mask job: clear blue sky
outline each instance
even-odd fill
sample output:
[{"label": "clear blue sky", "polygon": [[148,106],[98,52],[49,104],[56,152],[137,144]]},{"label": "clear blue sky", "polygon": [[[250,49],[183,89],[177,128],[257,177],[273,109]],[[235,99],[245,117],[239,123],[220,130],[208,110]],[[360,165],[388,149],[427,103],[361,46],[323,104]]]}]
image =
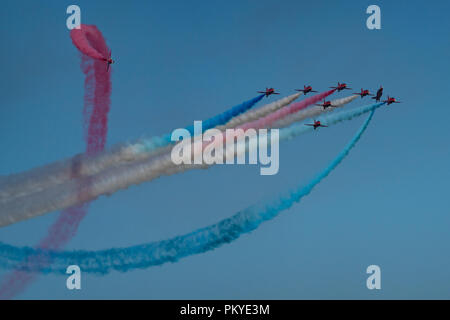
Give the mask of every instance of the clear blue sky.
[{"label": "clear blue sky", "polygon": [[[387,93],[404,102],[378,111],[365,135],[347,159],[307,197],[283,215],[231,244],[208,253],[190,257],[174,264],[121,274],[116,272],[104,277],[83,275],[81,292],[66,290],[64,276],[42,276],[19,298],[187,298],[262,298],[266,299],[337,298],[450,298],[449,213],[448,189],[450,152],[449,143],[449,21],[450,3],[413,1],[13,1],[2,1],[0,32],[3,45],[0,54],[1,75],[0,142],[3,151],[0,162],[0,175],[18,172],[70,156],[84,149],[82,128],[83,82],[79,54],[71,42],[66,27],[66,6],[77,3],[82,9],[82,23],[97,25],[106,38],[114,57],[112,107],[109,118],[108,145],[141,137],[160,134],[208,117],[255,96],[257,90],[273,85],[285,96],[307,83],[322,91],[338,81],[345,81],[358,90],[362,87],[376,90],[382,83]],[[257,166],[221,166],[159,179],[95,201],[68,249],[97,249],[129,245],[168,238],[215,222],[241,209],[309,178],[328,163],[347,142],[364,120],[358,119],[300,137],[281,146],[279,175],[261,177]],[[21,245],[35,245],[57,216],[57,212],[1,229],[0,241]],[[366,289],[366,267],[372,264],[380,265],[382,272],[382,289],[376,292]],[[371,3],[381,6],[382,30],[371,31],[366,28],[366,9]],[[353,107],[370,102],[367,98],[351,103]]]}]

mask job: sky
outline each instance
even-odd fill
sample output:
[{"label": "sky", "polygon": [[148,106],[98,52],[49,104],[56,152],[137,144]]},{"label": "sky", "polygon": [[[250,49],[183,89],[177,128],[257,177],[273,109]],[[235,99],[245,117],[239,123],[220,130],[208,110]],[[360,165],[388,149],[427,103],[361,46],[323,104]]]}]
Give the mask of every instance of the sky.
[{"label": "sky", "polygon": [[[367,88],[374,92],[382,84],[385,93],[403,102],[378,109],[366,133],[344,162],[307,197],[277,218],[230,244],[209,252],[157,267],[124,273],[114,272],[105,276],[82,274],[82,290],[67,290],[65,276],[42,275],[18,299],[446,299],[450,299],[449,203],[446,184],[450,177],[449,118],[448,100],[450,32],[450,3],[442,1],[426,6],[420,1],[170,1],[15,1],[5,0],[0,11],[0,33],[3,44],[0,54],[1,78],[0,141],[3,151],[0,160],[0,175],[9,175],[72,156],[84,150],[82,117],[84,77],[80,68],[80,55],[71,42],[66,24],[66,8],[71,4],[80,5],[82,24],[94,24],[102,31],[116,61],[112,73],[112,98],[107,145],[166,133],[214,115],[255,96],[258,90],[273,86],[286,97],[307,83],[322,91],[340,81],[347,82],[353,89]],[[258,166],[222,166],[165,177],[92,201],[88,214],[67,249],[100,249],[125,246],[170,238],[216,222],[260,201],[309,179],[331,161],[350,139],[365,119],[359,118],[280,144],[280,172],[272,176],[260,176]],[[59,214],[54,212],[0,229],[0,241],[17,245],[36,245]],[[381,30],[368,30],[366,9],[371,3],[381,7]],[[381,290],[368,290],[366,268],[374,264],[381,267]],[[370,103],[368,99],[357,98],[348,108]],[[336,93],[332,97],[343,97],[348,93]],[[277,98],[268,97],[259,106]],[[7,273],[0,269],[0,279]]]}]

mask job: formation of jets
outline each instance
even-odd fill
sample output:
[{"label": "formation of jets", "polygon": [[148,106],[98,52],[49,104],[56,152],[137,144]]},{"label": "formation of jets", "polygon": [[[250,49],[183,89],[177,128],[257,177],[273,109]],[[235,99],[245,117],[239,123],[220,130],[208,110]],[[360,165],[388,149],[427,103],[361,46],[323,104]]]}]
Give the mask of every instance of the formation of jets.
[{"label": "formation of jets", "polygon": [[[372,99],[378,102],[380,101],[383,94],[383,88],[381,85],[380,87],[375,95],[371,93],[368,89],[361,88],[361,91],[353,94],[360,95],[362,99],[366,96],[372,96],[371,100]],[[347,84],[338,82],[337,86],[329,87],[339,92],[343,90],[351,90],[351,88],[347,87]],[[273,94],[280,94],[273,88],[266,88],[266,91],[258,91],[258,93],[262,93],[267,97]],[[303,89],[296,89],[296,91],[303,92],[305,95],[310,92],[318,92],[313,90],[311,85],[304,85]],[[325,125],[321,124],[321,122],[316,120],[311,124],[304,124],[307,126],[313,126],[315,131],[319,127],[328,127]],[[388,96],[387,99],[382,101],[388,105],[395,103],[401,103],[393,97]],[[329,101],[323,100],[323,103],[315,105],[321,106],[325,109],[332,107],[336,107]],[[112,59],[110,59],[112,64],[113,63]]]},{"label": "formation of jets", "polygon": [[[383,88],[381,85],[375,96],[371,94],[369,90],[361,88],[361,91],[358,93],[353,93],[356,95],[360,95],[362,98],[366,96],[373,96],[372,98],[379,102],[383,93]],[[347,84],[338,82],[337,86],[329,87],[336,90],[339,92],[343,90],[351,90],[351,88],[347,87]],[[266,91],[259,91],[257,92],[263,94],[267,97],[273,94],[281,94],[276,92],[274,88],[266,88]],[[313,90],[311,85],[304,85],[304,89],[296,89],[296,91],[303,92],[305,95],[310,92],[318,92]],[[109,71],[109,66],[115,62],[111,57],[111,50],[110,50],[108,58],[102,58],[107,64],[107,71]],[[321,124],[321,122],[314,120],[314,124],[304,124],[307,126],[313,126],[315,131],[319,127],[328,127],[325,125]],[[393,97],[388,96],[387,99],[382,101],[388,105],[394,103],[401,103]],[[322,104],[316,104],[317,106],[321,106],[325,109],[330,107],[334,107],[330,101],[326,101],[324,100]]]},{"label": "formation of jets", "polygon": [[[370,93],[368,89],[361,88],[361,91],[353,94],[360,95],[362,98],[366,96],[374,96],[371,98],[378,102],[380,101],[383,94],[383,88],[381,85],[380,87],[375,95]],[[304,124],[307,126],[313,126],[315,131],[319,127],[327,127],[326,125],[322,125],[320,121],[315,121],[311,124]],[[335,89],[339,91],[347,89],[352,89],[347,87],[346,83],[339,83],[339,81],[337,86],[331,88]],[[388,96],[387,99],[382,101],[388,105],[395,103],[401,103],[393,97]],[[321,106],[325,109],[329,107],[334,107],[330,101],[326,101],[324,100],[322,104],[316,104],[317,106]],[[309,92],[313,92],[311,86],[304,86],[304,90],[296,90],[301,91],[305,93]]]}]

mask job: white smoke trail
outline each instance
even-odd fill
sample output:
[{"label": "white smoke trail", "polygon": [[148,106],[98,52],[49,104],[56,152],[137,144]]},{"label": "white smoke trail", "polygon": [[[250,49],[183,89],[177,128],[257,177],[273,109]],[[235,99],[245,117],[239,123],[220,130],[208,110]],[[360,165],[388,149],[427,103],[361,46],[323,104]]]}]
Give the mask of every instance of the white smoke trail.
[{"label": "white smoke trail", "polygon": [[80,154],[76,155],[71,158],[56,162],[40,167],[34,168],[25,172],[11,175],[0,181],[0,204],[15,198],[23,197],[29,194],[41,191],[49,187],[63,183],[71,179],[76,167],[80,177],[94,174],[106,168],[122,162],[125,155],[124,150],[129,146],[123,145],[117,145],[109,150],[101,152],[96,155],[88,156],[84,154]]}]

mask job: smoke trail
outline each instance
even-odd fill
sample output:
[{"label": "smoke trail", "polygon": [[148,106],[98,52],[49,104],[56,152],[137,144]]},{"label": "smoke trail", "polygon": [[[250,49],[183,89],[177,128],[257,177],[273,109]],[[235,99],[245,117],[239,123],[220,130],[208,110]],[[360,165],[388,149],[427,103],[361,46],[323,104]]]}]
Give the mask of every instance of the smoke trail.
[{"label": "smoke trail", "polygon": [[[209,165],[198,165],[188,164],[176,165],[172,162],[170,154],[165,154],[149,161],[145,161],[128,166],[122,166],[118,168],[111,168],[89,178],[89,180],[83,181],[70,182],[38,193],[33,194],[28,197],[15,200],[7,203],[0,208],[0,227],[13,223],[40,215],[49,212],[72,206],[76,204],[93,200],[102,195],[111,194],[121,189],[125,189],[131,185],[137,184],[155,179],[163,175],[169,175],[186,171],[186,170],[196,168],[207,168]],[[333,113],[321,116],[320,121],[329,126],[337,123],[341,121],[347,120],[377,108],[384,103],[378,103],[373,105],[363,106],[355,109]],[[306,126],[302,124],[294,124],[293,126],[280,130],[280,140],[288,139],[312,130],[312,127]],[[88,184],[89,188],[89,193],[84,193],[80,199],[77,191],[79,186],[84,183]]]},{"label": "smoke trail", "polygon": [[358,141],[366,129],[373,116],[375,110],[380,104],[368,109],[363,109],[371,112],[367,119],[353,138],[330,164],[308,183],[282,194],[271,200],[247,208],[228,218],[217,223],[190,233],[167,240],[138,245],[126,248],[118,248],[96,251],[67,251],[63,252],[38,250],[27,247],[14,247],[0,242],[0,266],[4,268],[12,268],[16,266],[15,262],[22,257],[32,252],[42,254],[54,262],[51,266],[38,264],[21,266],[23,271],[65,274],[66,269],[68,265],[75,264],[79,266],[83,272],[102,274],[106,274],[114,270],[124,272],[135,269],[141,269],[170,262],[175,262],[182,258],[212,250],[237,239],[242,235],[258,228],[260,224],[274,218],[310,193],[312,189],[334,170],[348,154]]},{"label": "smoke trail", "polygon": [[351,96],[342,98],[331,101],[332,107],[324,108],[321,106],[317,106],[317,105],[307,109],[291,115],[277,121],[270,126],[273,128],[281,128],[289,126],[293,123],[301,121],[306,119],[315,117],[325,112],[333,111],[335,108],[342,107],[359,97],[356,94]]},{"label": "smoke trail", "polygon": [[[104,62],[93,59],[83,54],[87,52],[82,51],[81,69],[85,75],[85,87],[84,106],[83,110],[86,146],[86,155],[92,155],[104,149],[107,133],[107,119],[110,107],[111,84],[110,73],[105,68]],[[75,235],[79,225],[87,213],[89,204],[85,203],[67,209],[60,214],[54,224],[50,227],[46,236],[40,242],[37,248],[49,250],[57,250],[66,245]],[[34,280],[36,275],[17,270],[3,278],[0,288],[0,299],[10,299],[22,292]],[[80,38],[88,41],[81,44],[76,48],[85,47],[87,43],[90,49],[107,56],[109,50],[101,33],[95,26],[82,26],[81,31],[77,29],[76,34],[81,33],[87,36]],[[22,264],[47,264],[52,263],[47,258],[39,255],[26,256]],[[74,179],[79,177],[80,165],[79,160],[76,156],[71,163],[70,178]],[[76,45],[80,41],[77,36],[72,36],[73,41]],[[86,191],[78,190],[79,194]],[[75,29],[70,33],[73,35]]]},{"label": "smoke trail", "polygon": [[[169,133],[164,135],[142,140],[129,145],[123,146],[124,145],[114,147],[110,150],[94,155],[90,153],[86,155],[78,155],[70,159],[54,163],[22,173],[17,174],[7,177],[0,182],[0,204],[4,203],[16,198],[28,195],[65,182],[70,179],[72,161],[76,158],[80,165],[80,176],[91,175],[98,173],[112,166],[132,161],[145,159],[154,150],[171,144]],[[207,129],[224,124],[234,117],[250,109],[264,97],[264,95],[258,95],[258,96],[233,107],[220,114],[214,116],[208,119],[203,122],[203,127]],[[94,99],[90,92],[85,90],[85,101]],[[86,77],[86,84],[92,75],[87,72]],[[193,127],[189,125],[186,129],[193,133]],[[91,110],[85,109],[84,111],[85,115],[89,115]],[[103,130],[95,125],[92,130]],[[102,62],[96,61],[102,65]]]}]

